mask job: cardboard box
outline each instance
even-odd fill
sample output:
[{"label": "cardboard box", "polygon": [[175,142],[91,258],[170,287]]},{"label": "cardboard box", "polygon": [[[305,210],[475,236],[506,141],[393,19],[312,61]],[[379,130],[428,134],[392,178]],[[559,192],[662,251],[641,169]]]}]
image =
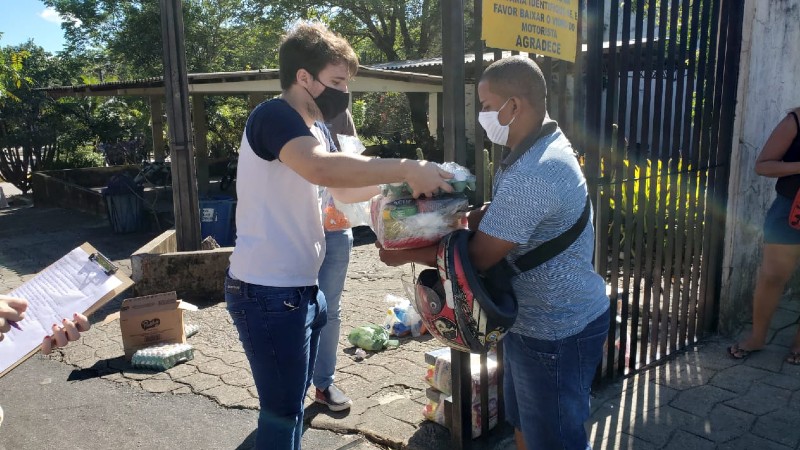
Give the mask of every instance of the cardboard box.
[{"label": "cardboard box", "polygon": [[120,312],[120,324],[125,355],[126,359],[130,360],[135,352],[140,349],[162,343],[186,343],[184,327],[183,310],[197,310],[196,306],[178,299],[175,291],[171,292],[163,293],[127,299],[123,301]]}]

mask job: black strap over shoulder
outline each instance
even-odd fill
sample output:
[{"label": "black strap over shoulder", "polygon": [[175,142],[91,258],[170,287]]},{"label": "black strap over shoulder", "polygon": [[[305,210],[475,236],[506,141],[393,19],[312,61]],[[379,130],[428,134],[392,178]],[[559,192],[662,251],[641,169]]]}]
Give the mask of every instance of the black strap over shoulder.
[{"label": "black strap over shoulder", "polygon": [[566,231],[560,235],[542,244],[521,256],[513,263],[520,272],[526,272],[542,264],[564,251],[578,239],[588,222],[591,211],[591,201],[587,194],[585,206],[581,215],[577,221]]},{"label": "black strap over shoulder", "polygon": [[798,119],[798,115],[793,111],[790,111],[789,114],[793,116],[795,120],[797,127],[797,131],[799,137],[800,135],[800,119]]}]

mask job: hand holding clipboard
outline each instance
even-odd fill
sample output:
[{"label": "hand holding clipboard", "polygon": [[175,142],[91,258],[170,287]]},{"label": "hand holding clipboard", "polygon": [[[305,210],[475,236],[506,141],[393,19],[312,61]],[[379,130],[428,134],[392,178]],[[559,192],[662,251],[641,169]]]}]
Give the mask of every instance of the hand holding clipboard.
[{"label": "hand holding clipboard", "polygon": [[6,309],[6,315],[17,322],[18,327],[12,328],[8,322],[0,323],[0,330],[8,329],[0,343],[0,377],[40,350],[45,353],[80,337],[80,333],[89,329],[89,323],[86,317],[133,284],[132,280],[116,270],[116,266],[86,242],[66,255],[11,292],[10,296],[27,300],[27,309],[19,305],[20,311],[14,308]]}]

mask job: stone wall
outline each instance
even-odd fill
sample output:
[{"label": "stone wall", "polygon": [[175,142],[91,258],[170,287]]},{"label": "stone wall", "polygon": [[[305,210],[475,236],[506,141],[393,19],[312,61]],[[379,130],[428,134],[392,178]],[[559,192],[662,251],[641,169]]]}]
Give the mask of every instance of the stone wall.
[{"label": "stone wall", "polygon": [[115,166],[111,167],[104,167],[48,171],[34,172],[32,176],[32,195],[35,207],[54,206],[81,211],[101,216],[107,216],[106,204],[101,194],[100,188],[105,187],[112,176],[121,173],[137,174],[138,170],[135,166]]},{"label": "stone wall", "polygon": [[720,302],[719,330],[725,333],[734,333],[746,322],[750,320],[752,296],[761,255],[763,218],[775,195],[774,189],[775,179],[761,177],[754,173],[755,161],[764,143],[774,127],[793,107],[800,106],[800,53],[797,49],[800,38],[800,0],[778,0],[772,1],[748,0],[745,4],[745,17],[738,92],[737,116],[734,126],[734,141],[731,163],[728,208]]},{"label": "stone wall", "polygon": [[172,291],[176,291],[180,298],[199,305],[224,301],[223,284],[229,258],[233,248],[225,247],[212,250],[177,252],[177,242],[174,230],[168,230],[131,255],[131,269],[135,295],[139,296]]}]

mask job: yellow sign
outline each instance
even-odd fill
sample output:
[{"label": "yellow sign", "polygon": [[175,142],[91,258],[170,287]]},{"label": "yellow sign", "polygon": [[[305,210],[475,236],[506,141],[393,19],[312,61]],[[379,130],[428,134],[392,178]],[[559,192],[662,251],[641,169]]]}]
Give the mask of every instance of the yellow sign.
[{"label": "yellow sign", "polygon": [[548,56],[571,62],[575,62],[577,39],[578,0],[483,0],[483,26],[482,37],[486,42],[487,47],[519,51]]}]

